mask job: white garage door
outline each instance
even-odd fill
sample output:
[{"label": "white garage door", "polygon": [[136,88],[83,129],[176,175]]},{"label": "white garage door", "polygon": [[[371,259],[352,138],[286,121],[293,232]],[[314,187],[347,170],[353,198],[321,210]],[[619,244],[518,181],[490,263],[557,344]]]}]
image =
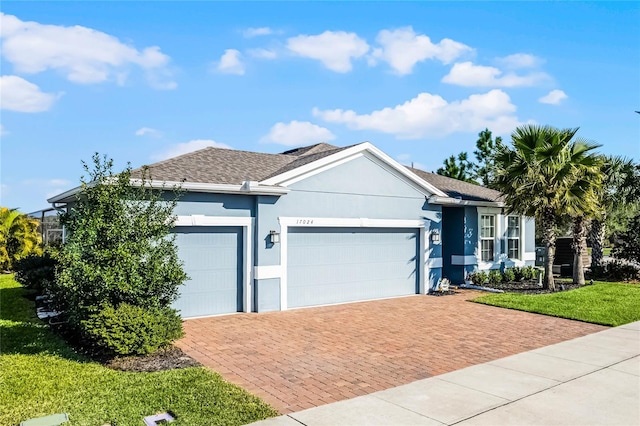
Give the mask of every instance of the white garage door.
[{"label": "white garage door", "polygon": [[180,289],[180,296],[173,306],[180,311],[183,318],[221,314],[242,311],[242,227],[212,227],[186,226],[174,228],[180,258],[184,263],[184,269],[189,278]]},{"label": "white garage door", "polygon": [[418,261],[419,233],[417,229],[349,228],[308,228],[289,228],[288,234],[287,301],[288,307],[300,307],[348,302],[414,294],[418,293]]}]

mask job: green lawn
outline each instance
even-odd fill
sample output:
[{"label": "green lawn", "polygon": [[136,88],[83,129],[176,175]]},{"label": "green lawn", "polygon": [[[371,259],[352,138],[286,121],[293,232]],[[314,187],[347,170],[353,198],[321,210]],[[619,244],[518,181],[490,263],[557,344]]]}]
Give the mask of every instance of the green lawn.
[{"label": "green lawn", "polygon": [[[603,247],[603,256],[610,256],[611,254],[611,250],[613,250],[609,247],[605,247],[604,249]],[[588,250],[588,255],[591,256],[592,252],[592,248],[590,247],[588,247],[587,252]]]},{"label": "green lawn", "polygon": [[169,410],[177,415],[178,421],[172,424],[191,425],[240,425],[273,416],[278,413],[260,400],[234,385],[225,382],[219,375],[201,367],[152,373],[135,373],[115,371],[77,355],[58,337],[34,315],[33,303],[23,297],[24,290],[9,275],[0,275],[0,425],[15,425],[26,419],[67,411],[72,425],[142,425],[142,417]]},{"label": "green lawn", "polygon": [[612,326],[616,326],[640,320],[640,285],[634,284],[595,282],[594,284],[570,291],[539,295],[510,293],[494,294],[478,297],[473,302],[559,317]]}]

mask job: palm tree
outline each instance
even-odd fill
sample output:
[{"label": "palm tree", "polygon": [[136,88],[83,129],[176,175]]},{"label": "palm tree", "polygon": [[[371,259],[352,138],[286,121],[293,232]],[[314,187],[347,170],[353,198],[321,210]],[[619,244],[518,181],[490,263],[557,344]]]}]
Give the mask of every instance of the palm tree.
[{"label": "palm tree", "polygon": [[617,209],[624,208],[637,201],[640,197],[639,182],[634,182],[640,180],[640,165],[635,165],[631,160],[617,156],[602,157],[602,163],[603,185],[599,193],[601,209],[600,215],[592,221],[589,236],[592,249],[591,260],[592,266],[598,266],[602,263],[603,255],[603,247],[606,231],[606,224],[609,214]]},{"label": "palm tree", "polygon": [[590,219],[597,219],[601,211],[599,193],[602,186],[602,175],[601,171],[602,157],[594,153],[587,153],[598,146],[575,140],[572,147],[574,151],[572,162],[576,168],[579,177],[567,190],[563,197],[565,201],[567,213],[573,217],[573,236],[572,247],[574,252],[573,273],[573,284],[585,285],[583,257],[587,233],[587,225]]},{"label": "palm tree", "polygon": [[591,152],[597,145],[582,141],[572,141],[578,129],[557,129],[550,126],[525,125],[515,129],[511,136],[513,148],[504,147],[496,157],[496,176],[495,187],[504,194],[507,212],[537,217],[543,228],[543,238],[547,253],[545,264],[544,287],[555,291],[553,275],[553,263],[555,256],[556,230],[556,218],[562,215],[578,216],[580,212],[588,211],[593,197],[583,197],[590,191],[584,185],[589,182],[589,178],[596,168],[594,156]]},{"label": "palm tree", "polygon": [[38,231],[38,221],[15,209],[3,208],[0,208],[0,268],[5,269],[11,269],[13,262],[31,254],[39,254],[43,251],[40,246],[42,241],[40,233]]}]

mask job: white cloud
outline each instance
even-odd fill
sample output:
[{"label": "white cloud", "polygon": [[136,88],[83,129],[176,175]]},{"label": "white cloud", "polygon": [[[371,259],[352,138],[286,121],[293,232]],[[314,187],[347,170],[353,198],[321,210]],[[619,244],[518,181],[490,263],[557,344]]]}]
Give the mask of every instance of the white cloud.
[{"label": "white cloud", "polygon": [[217,65],[217,70],[224,73],[231,74],[240,75],[244,75],[245,71],[245,66],[242,60],[242,56],[241,52],[235,49],[227,49],[221,58]]},{"label": "white cloud", "polygon": [[53,102],[61,95],[46,93],[42,92],[38,86],[20,77],[11,75],[0,76],[0,107],[7,110],[30,113],[47,111],[53,104]]},{"label": "white cloud", "polygon": [[152,128],[147,127],[143,127],[139,129],[135,132],[136,137],[137,136],[143,136],[147,135],[155,137],[158,137],[162,135],[162,134],[159,130]]},{"label": "white cloud", "polygon": [[228,149],[233,149],[224,143],[220,143],[212,140],[204,139],[197,139],[199,140],[194,140],[184,143],[177,144],[164,151],[152,156],[152,159],[159,161],[171,158],[191,152],[209,147]]},{"label": "white cloud", "polygon": [[258,36],[264,36],[273,34],[274,32],[271,28],[267,27],[260,27],[258,28],[247,28],[247,29],[243,31],[243,36],[246,38],[250,38]]},{"label": "white cloud", "polygon": [[0,125],[0,136],[4,136],[8,134],[10,133],[4,128],[4,127],[1,123]]},{"label": "white cloud", "polygon": [[564,91],[556,89],[551,91],[546,95],[538,99],[540,103],[556,105],[560,104],[563,100],[569,98]]},{"label": "white cloud", "polygon": [[446,65],[462,55],[474,51],[471,47],[450,39],[444,39],[437,43],[433,43],[428,36],[416,34],[411,26],[390,31],[386,30],[380,31],[376,40],[382,46],[373,50],[370,63],[374,65],[377,61],[385,61],[400,75],[410,74],[417,63],[430,59],[437,59]]},{"label": "white cloud", "polygon": [[330,130],[307,121],[298,121],[294,120],[287,124],[281,122],[274,124],[268,134],[260,139],[260,142],[266,143],[271,142],[286,146],[307,145],[322,142],[333,141],[336,137]]},{"label": "white cloud", "polygon": [[477,132],[487,127],[497,134],[508,133],[521,123],[515,115],[516,107],[511,101],[509,96],[498,88],[483,94],[474,94],[463,100],[448,102],[440,96],[422,92],[414,98],[402,104],[375,111],[368,114],[359,114],[352,110],[335,109],[322,111],[314,107],[313,114],[327,122],[341,123],[354,130],[373,130],[394,135],[402,139],[413,139],[444,136],[456,132]]},{"label": "white cloud", "polygon": [[523,53],[516,53],[502,58],[498,58],[498,62],[502,64],[504,67],[512,69],[527,68],[532,68],[536,67],[540,65],[544,62],[542,59],[531,54]]},{"label": "white cloud", "polygon": [[471,62],[463,62],[454,64],[448,75],[443,77],[441,81],[447,83],[467,87],[513,87],[532,86],[549,79],[548,75],[542,72],[533,72],[522,76],[512,73],[503,74],[503,72],[497,68],[489,66],[476,65]]},{"label": "white cloud", "polygon": [[309,122],[300,122],[294,120],[287,124],[280,122],[275,124],[271,129],[268,135],[261,138],[260,142],[266,143],[270,142],[288,146],[307,145],[322,142],[330,141],[335,139],[335,135],[329,130]]},{"label": "white cloud", "polygon": [[19,73],[35,74],[51,69],[61,72],[72,82],[85,84],[96,83],[112,80],[123,85],[131,67],[139,67],[144,71],[151,85],[159,89],[174,89],[177,85],[171,79],[171,71],[167,68],[171,59],[156,46],[147,47],[141,50],[121,42],[118,38],[93,29],[80,26],[70,26],[46,25],[31,21],[22,21],[14,15],[0,14],[0,22],[2,42],[2,54],[7,61],[11,62]]},{"label": "white cloud", "polygon": [[315,59],[321,61],[325,67],[333,71],[343,73],[351,71],[352,67],[351,59],[356,59],[361,57],[369,51],[369,45],[355,33],[325,31],[324,33],[312,36],[306,35],[301,35],[287,39],[287,48],[294,53],[300,56]]},{"label": "white cloud", "polygon": [[262,48],[258,48],[254,49],[250,49],[246,52],[251,56],[255,58],[264,59],[275,59],[277,56],[277,52],[274,50]]}]

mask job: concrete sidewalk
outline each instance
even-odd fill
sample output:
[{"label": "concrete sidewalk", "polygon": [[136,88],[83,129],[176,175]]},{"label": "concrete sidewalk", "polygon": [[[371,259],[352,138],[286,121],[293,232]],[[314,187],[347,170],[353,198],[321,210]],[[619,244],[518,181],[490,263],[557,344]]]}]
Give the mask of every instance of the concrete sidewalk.
[{"label": "concrete sidewalk", "polygon": [[608,425],[640,425],[640,321],[564,342],[426,379],[402,386],[339,402],[326,405],[255,423],[260,426],[379,425]]}]

